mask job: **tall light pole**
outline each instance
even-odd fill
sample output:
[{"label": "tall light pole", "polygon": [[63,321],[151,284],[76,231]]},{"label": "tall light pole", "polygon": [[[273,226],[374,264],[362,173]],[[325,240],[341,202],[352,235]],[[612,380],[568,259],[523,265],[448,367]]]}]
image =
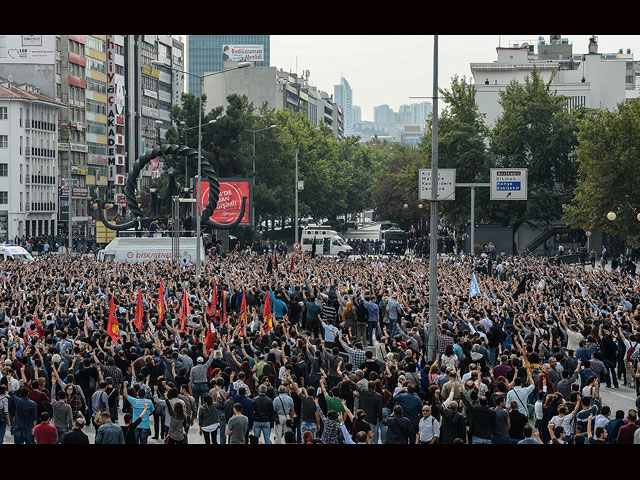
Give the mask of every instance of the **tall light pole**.
[{"label": "tall light pole", "polygon": [[433,105],[432,128],[432,148],[431,197],[430,248],[430,270],[429,293],[429,332],[428,359],[434,362],[436,358],[437,336],[437,303],[438,299],[437,280],[437,248],[438,200],[437,202],[438,184],[438,35],[434,35]]},{"label": "tall light pole", "polygon": [[[255,130],[249,129],[245,129],[245,131],[253,132],[253,162],[252,171],[253,175],[252,182],[254,194],[255,196],[255,190],[256,168],[256,133],[278,127],[274,124],[273,124],[268,127],[260,129]],[[252,211],[251,216],[255,224],[256,219],[255,214],[255,202],[252,202]]]},{"label": "tall light pole", "polygon": [[[201,147],[202,133],[201,129],[202,125],[202,97],[204,85],[204,78],[251,66],[251,62],[240,62],[237,67],[217,72],[212,72],[205,75],[199,75],[188,72],[172,67],[168,67],[175,71],[179,72],[199,78],[200,82],[200,92],[198,105],[199,109],[198,116],[198,167],[196,181],[196,206],[197,218],[196,233],[197,237],[196,262],[196,275],[199,281],[201,272],[200,252],[201,250],[201,219],[200,196],[201,161],[202,154]],[[151,65],[161,65],[166,67],[163,62],[157,61],[152,61]]]}]

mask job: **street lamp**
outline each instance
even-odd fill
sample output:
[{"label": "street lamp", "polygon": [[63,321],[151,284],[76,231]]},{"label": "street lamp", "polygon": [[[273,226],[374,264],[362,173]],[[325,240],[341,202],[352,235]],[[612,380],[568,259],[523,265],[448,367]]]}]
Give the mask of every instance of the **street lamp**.
[{"label": "street lamp", "polygon": [[229,69],[216,72],[211,72],[205,75],[198,75],[172,67],[166,67],[162,62],[155,60],[150,63],[155,66],[161,65],[178,72],[199,78],[200,82],[199,108],[198,129],[198,170],[196,184],[196,200],[197,223],[196,227],[197,241],[196,264],[196,275],[199,281],[201,270],[200,266],[201,232],[201,208],[199,208],[200,190],[201,166],[201,145],[202,133],[201,129],[202,125],[202,105],[201,100],[203,92],[204,82],[205,77],[211,76],[251,66],[251,62],[240,62],[236,67]]},{"label": "street lamp", "polygon": [[[268,127],[260,129],[255,130],[249,129],[245,129],[245,131],[253,132],[253,164],[252,169],[253,177],[252,181],[253,187],[253,191],[255,192],[256,165],[256,133],[259,132],[268,130],[277,127],[277,125],[273,124]],[[254,223],[255,221],[255,201],[252,204],[252,212],[251,216],[252,216]]]},{"label": "street lamp", "polygon": [[624,220],[625,236],[624,253],[625,257],[627,256],[628,242],[628,231],[630,216],[629,214],[630,210],[633,211],[636,216],[637,221],[640,222],[640,214],[629,201],[629,197],[628,193],[625,197],[625,202],[623,203],[613,205],[612,209],[607,213],[606,217],[609,221],[614,222],[617,218],[617,214],[612,210],[623,208],[624,212]]},{"label": "street lamp", "polygon": [[[187,145],[187,137],[186,132],[193,129],[199,128],[199,126],[195,126],[193,127],[188,128],[181,130],[184,134],[184,144]],[[187,181],[188,172],[187,169],[187,156],[185,156],[185,184]],[[213,119],[208,122],[204,125],[209,125],[214,123],[218,120],[214,119]],[[184,123],[186,122],[181,122],[182,125],[186,124]]]}]

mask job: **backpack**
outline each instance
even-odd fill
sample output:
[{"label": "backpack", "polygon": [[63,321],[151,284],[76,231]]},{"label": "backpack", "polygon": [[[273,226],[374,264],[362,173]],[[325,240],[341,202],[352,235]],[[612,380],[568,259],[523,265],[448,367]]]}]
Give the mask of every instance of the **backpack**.
[{"label": "backpack", "polygon": [[633,346],[632,344],[628,349],[626,353],[626,361],[631,362],[638,358],[639,349],[637,348],[638,344],[636,341]]}]

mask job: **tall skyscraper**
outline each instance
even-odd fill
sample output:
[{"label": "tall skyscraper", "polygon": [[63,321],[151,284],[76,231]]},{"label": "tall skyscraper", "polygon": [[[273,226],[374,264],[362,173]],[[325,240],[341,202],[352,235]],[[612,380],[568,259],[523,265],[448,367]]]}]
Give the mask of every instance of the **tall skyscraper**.
[{"label": "tall skyscraper", "polygon": [[354,123],[358,123],[362,121],[361,108],[360,106],[353,105],[353,121]]},{"label": "tall skyscraper", "polygon": [[[188,71],[196,75],[202,75],[206,72],[223,71],[223,60],[244,61],[251,61],[256,67],[270,66],[270,35],[189,35],[187,39],[188,65]],[[188,92],[198,96],[200,91],[199,78],[189,75]]]},{"label": "tall skyscraper", "polygon": [[353,92],[351,87],[347,80],[342,76],[340,84],[334,85],[334,100],[342,109],[344,113],[344,118],[345,134],[348,135],[353,131],[353,125],[354,121],[353,116]]}]

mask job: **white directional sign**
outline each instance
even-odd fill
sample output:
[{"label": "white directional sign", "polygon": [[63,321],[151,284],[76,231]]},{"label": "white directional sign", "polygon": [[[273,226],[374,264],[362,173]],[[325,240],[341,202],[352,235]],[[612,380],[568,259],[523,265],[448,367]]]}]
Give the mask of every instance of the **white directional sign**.
[{"label": "white directional sign", "polygon": [[[438,183],[437,200],[455,200],[456,169],[438,169]],[[419,200],[431,200],[432,191],[431,190],[431,169],[419,169]]]},{"label": "white directional sign", "polygon": [[490,200],[527,200],[527,169],[521,168],[514,168],[512,169],[505,168],[501,169],[491,169],[491,179]]}]

